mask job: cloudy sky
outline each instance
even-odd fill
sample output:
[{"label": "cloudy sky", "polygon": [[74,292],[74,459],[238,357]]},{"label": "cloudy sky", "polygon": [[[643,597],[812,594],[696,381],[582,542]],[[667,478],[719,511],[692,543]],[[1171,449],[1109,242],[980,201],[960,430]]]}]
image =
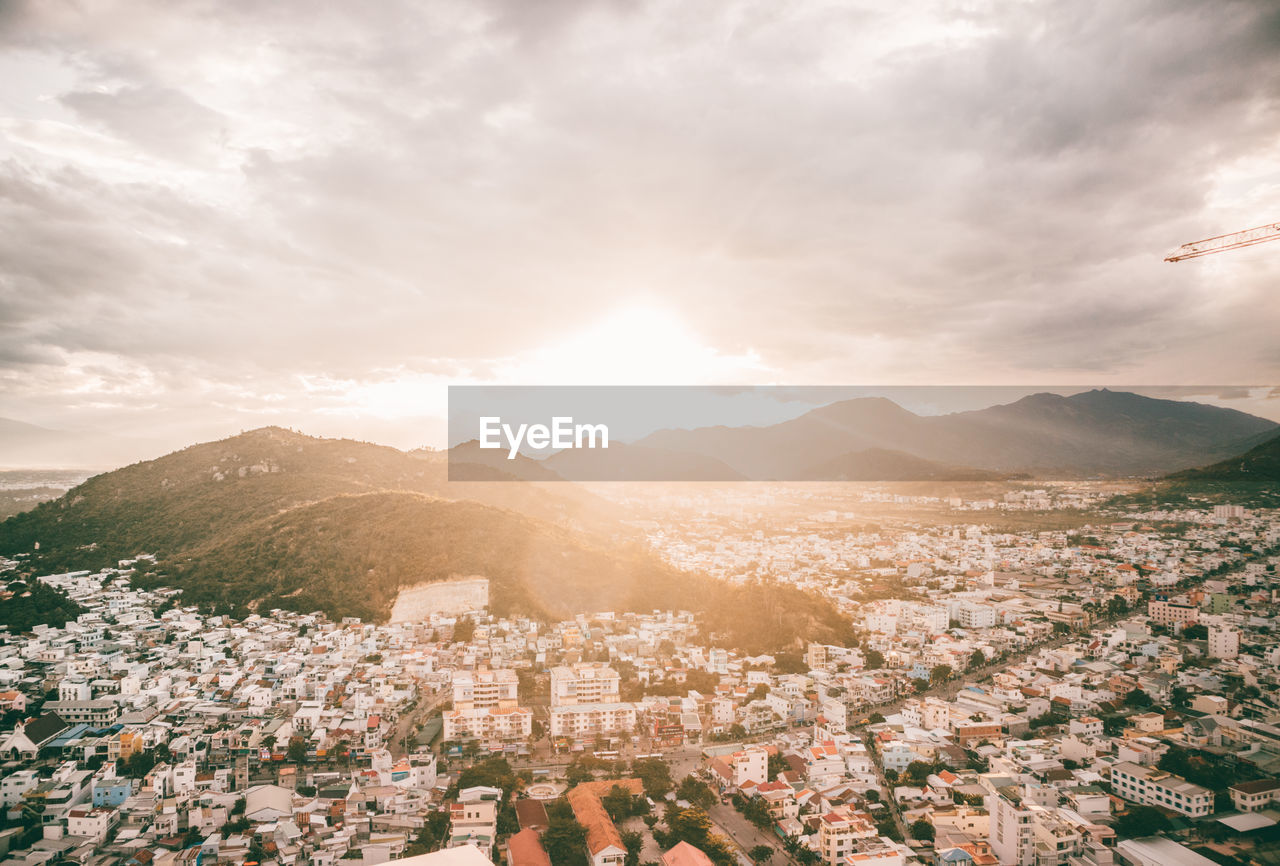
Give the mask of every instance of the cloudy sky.
[{"label": "cloudy sky", "polygon": [[[1277,384],[1280,376],[1280,243],[1172,265],[1161,260],[1182,242],[1280,220],[1280,7],[1266,0],[1031,0],[952,2],[688,2],[493,0],[452,3],[1,2],[0,23],[0,416],[64,429],[100,429],[175,445],[269,423],[409,445],[440,440],[447,383],[1016,384]],[[1231,405],[1280,418],[1280,401],[1261,389]]]}]

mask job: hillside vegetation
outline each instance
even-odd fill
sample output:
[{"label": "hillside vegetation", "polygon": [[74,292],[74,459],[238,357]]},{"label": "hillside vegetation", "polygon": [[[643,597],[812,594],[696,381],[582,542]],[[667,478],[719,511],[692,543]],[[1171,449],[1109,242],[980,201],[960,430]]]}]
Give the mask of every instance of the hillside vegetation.
[{"label": "hillside vegetation", "polygon": [[1135,503],[1157,502],[1176,503],[1192,500],[1229,501],[1233,503],[1258,507],[1280,507],[1280,435],[1269,439],[1239,455],[1204,467],[1177,472],[1164,478],[1149,491],[1128,498]]},{"label": "hillside vegetation", "polygon": [[143,550],[165,557],[246,526],[249,522],[338,495],[394,490],[426,494],[453,500],[467,499],[536,516],[551,522],[600,529],[604,505],[578,490],[562,484],[563,492],[548,492],[538,485],[522,483],[450,483],[444,459],[420,459],[388,447],[347,440],[320,439],[277,428],[262,428],[228,439],[197,445],[165,456],[94,477],[61,496],[0,524],[0,553],[33,553],[39,543],[38,561],[51,572],[110,566]]},{"label": "hillside vegetation", "polygon": [[108,566],[146,551],[159,557],[154,573],[134,578],[141,584],[181,586],[186,601],[242,614],[279,608],[382,620],[388,616],[400,587],[463,575],[487,576],[493,612],[553,619],[602,610],[686,609],[698,613],[705,629],[723,635],[725,642],[757,653],[811,640],[848,640],[847,622],[825,601],[786,587],[733,587],[707,577],[678,572],[607,528],[609,511],[571,485],[559,484],[555,495],[530,482],[449,484],[442,459],[418,459],[393,449],[349,441],[316,439],[271,427],[183,451],[93,478],[59,498],[0,523],[0,555],[26,554],[24,571],[39,574]]}]

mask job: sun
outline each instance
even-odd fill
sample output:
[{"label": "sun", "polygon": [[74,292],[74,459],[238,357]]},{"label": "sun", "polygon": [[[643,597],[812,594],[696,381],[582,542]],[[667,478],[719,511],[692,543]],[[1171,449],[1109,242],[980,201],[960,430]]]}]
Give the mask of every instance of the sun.
[{"label": "sun", "polygon": [[615,309],[585,328],[500,364],[498,379],[509,384],[548,385],[669,385],[732,384],[757,380],[766,369],[758,354],[751,350],[738,354],[726,353],[706,343],[684,320],[668,309],[650,305],[636,305]]}]

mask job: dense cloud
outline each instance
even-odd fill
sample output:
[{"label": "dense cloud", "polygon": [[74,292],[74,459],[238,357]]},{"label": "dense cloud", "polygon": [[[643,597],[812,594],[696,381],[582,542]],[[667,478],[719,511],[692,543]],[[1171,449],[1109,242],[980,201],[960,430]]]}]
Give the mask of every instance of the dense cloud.
[{"label": "dense cloud", "polygon": [[40,3],[0,5],[0,131],[0,414],[51,424],[173,429],[174,437],[274,421],[363,433],[343,419],[430,415],[442,408],[441,383],[564,370],[547,356],[622,309],[658,310],[673,326],[651,325],[654,350],[707,360],[690,378],[814,383],[1019,382],[1271,383],[1280,379],[1280,252],[1268,246],[1175,266],[1160,260],[1180,242],[1280,219],[1280,10],[1273,3],[1040,0],[901,4],[492,1],[478,4]]}]

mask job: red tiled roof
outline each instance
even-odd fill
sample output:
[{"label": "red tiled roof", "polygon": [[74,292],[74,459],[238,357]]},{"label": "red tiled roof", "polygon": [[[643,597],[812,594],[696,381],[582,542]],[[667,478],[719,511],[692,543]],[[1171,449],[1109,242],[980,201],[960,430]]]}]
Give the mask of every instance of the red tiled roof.
[{"label": "red tiled roof", "polygon": [[663,866],[713,866],[713,862],[706,854],[696,847],[686,842],[682,841],[662,855]]},{"label": "red tiled roof", "polygon": [[552,866],[549,856],[541,844],[539,834],[531,829],[524,829],[508,838],[509,866]]}]

